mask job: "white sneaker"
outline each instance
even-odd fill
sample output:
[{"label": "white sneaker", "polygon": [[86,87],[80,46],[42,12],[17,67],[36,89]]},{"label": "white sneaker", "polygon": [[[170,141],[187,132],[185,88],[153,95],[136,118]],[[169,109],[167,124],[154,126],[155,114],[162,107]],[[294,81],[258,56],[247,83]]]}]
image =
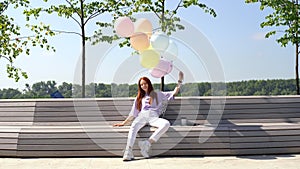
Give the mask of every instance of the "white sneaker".
[{"label": "white sneaker", "polygon": [[130,161],[134,159],[134,155],[133,154],[132,149],[129,148],[125,150],[124,153],[123,157],[123,161]]},{"label": "white sneaker", "polygon": [[149,158],[149,154],[148,153],[151,146],[151,143],[147,140],[143,140],[145,141],[139,141],[139,143],[138,144],[141,150],[140,151],[141,153],[145,158]]}]

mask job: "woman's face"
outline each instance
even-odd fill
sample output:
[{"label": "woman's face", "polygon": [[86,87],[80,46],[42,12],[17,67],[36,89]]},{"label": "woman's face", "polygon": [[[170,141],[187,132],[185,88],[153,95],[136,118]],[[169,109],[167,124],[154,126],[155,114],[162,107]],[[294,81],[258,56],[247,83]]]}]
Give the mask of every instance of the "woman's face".
[{"label": "woman's face", "polygon": [[145,80],[141,80],[140,82],[140,86],[145,92],[146,94],[148,90],[148,84]]}]

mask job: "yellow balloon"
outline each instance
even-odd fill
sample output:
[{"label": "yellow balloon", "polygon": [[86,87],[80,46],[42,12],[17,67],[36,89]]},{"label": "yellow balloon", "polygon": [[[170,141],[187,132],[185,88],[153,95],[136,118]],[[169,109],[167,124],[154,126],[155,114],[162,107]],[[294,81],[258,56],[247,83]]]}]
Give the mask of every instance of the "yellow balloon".
[{"label": "yellow balloon", "polygon": [[150,42],[148,37],[145,33],[137,32],[139,33],[134,33],[130,38],[130,43],[133,49],[134,48],[135,50],[142,51],[146,49],[150,46]]},{"label": "yellow balloon", "polygon": [[152,24],[148,19],[144,18],[140,18],[135,22],[134,23],[134,32],[141,32],[145,33],[150,37],[152,34]]},{"label": "yellow balloon", "polygon": [[140,57],[140,63],[143,67],[151,69],[152,68],[156,67],[158,64],[160,60],[160,56],[158,52],[154,50],[148,49],[141,52]]}]

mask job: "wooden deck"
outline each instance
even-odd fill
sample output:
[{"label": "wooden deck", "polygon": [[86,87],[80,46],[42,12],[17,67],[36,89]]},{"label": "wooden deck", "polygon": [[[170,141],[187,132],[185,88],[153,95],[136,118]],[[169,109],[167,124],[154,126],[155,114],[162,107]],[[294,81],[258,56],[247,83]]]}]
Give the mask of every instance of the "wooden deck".
[{"label": "wooden deck", "polygon": [[[247,97],[182,97],[170,102],[164,117],[170,121],[172,125],[165,135],[152,147],[151,154],[163,156],[196,155],[239,155],[262,154],[277,154],[300,153],[300,96],[251,96]],[[119,127],[112,127],[113,123],[121,121],[125,119],[132,105],[133,98],[101,98],[97,99],[48,99],[16,100],[0,100],[0,156],[15,157],[45,157],[106,156],[121,156],[126,142],[129,126]],[[148,138],[156,128],[144,127],[139,133],[137,140]],[[134,151],[135,156],[140,156],[138,148],[135,144]],[[181,125],[181,118],[187,118],[187,125]]]}]

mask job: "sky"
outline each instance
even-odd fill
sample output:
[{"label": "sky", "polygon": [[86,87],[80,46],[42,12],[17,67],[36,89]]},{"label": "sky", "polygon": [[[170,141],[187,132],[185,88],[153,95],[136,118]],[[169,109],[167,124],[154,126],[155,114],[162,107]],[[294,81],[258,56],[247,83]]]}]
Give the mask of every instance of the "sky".
[{"label": "sky", "polygon": [[[178,69],[184,71],[185,75],[184,82],[201,82],[222,81],[226,82],[250,80],[277,79],[292,79],[295,75],[295,59],[294,48],[291,44],[284,48],[279,45],[276,41],[280,34],[267,39],[263,36],[270,30],[277,30],[280,28],[261,28],[260,23],[264,21],[264,17],[271,12],[271,10],[261,11],[258,4],[245,4],[243,0],[203,0],[202,2],[216,11],[217,15],[215,18],[196,7],[191,7],[187,9],[181,9],[178,14],[184,24],[186,24],[186,29],[173,34],[169,37],[178,45],[178,54],[177,59],[173,61],[173,69],[171,73],[166,76],[166,83],[177,82]],[[30,55],[20,55],[15,62],[16,66],[27,72],[29,79],[21,78],[20,82],[16,82],[12,79],[7,78],[6,67],[7,62],[3,59],[0,60],[0,89],[7,88],[24,89],[26,83],[31,85],[41,81],[55,80],[59,86],[62,82],[75,83],[80,83],[81,73],[80,63],[81,43],[78,35],[70,34],[61,34],[49,39],[49,43],[56,48],[56,52],[48,52],[44,50],[36,48],[31,48],[32,51]],[[116,42],[110,45],[106,45],[100,44],[95,46],[87,45],[87,59],[86,63],[87,71],[87,83],[91,82],[100,83],[136,83],[139,76],[149,76],[155,83],[160,80],[151,76],[148,69],[142,67],[139,63],[139,56],[132,55],[133,48],[119,48]],[[54,15],[49,16],[43,16],[40,18],[44,23],[49,24],[55,29],[61,29],[73,31],[78,31],[80,30],[74,21],[60,18]],[[21,14],[16,10],[11,10],[7,13],[16,17],[16,23],[21,26],[27,24]],[[156,19],[152,19],[152,14],[140,14],[135,17],[140,18],[149,17],[155,28]],[[95,30],[95,27],[92,23],[87,27],[89,34]],[[97,20],[109,20],[109,15],[103,15]],[[168,2],[168,6],[172,8],[174,0]]]}]

